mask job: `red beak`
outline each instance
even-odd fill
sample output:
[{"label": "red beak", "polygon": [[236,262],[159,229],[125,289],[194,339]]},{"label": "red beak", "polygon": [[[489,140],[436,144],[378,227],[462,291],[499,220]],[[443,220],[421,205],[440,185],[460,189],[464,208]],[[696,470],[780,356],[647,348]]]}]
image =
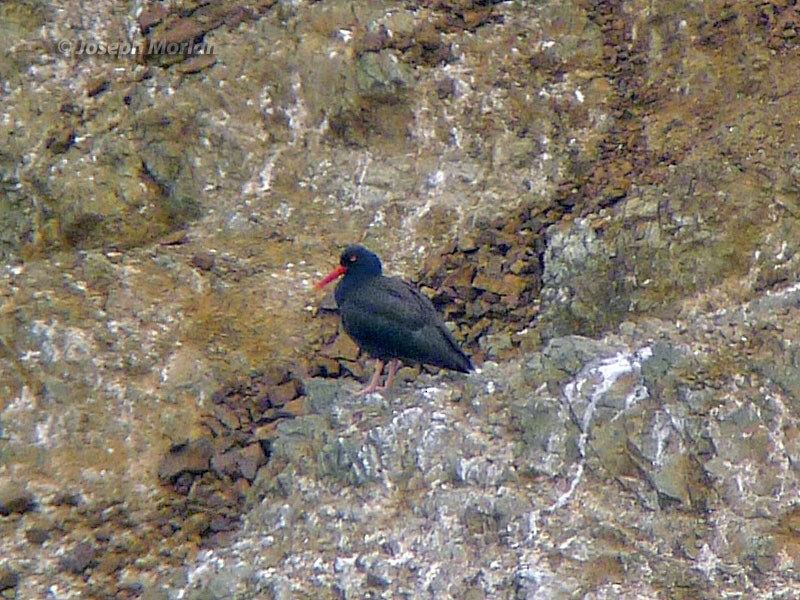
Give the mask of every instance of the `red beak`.
[{"label": "red beak", "polygon": [[322,280],[315,285],[315,290],[320,290],[334,280],[346,273],[346,267],[340,265],[332,271]]}]

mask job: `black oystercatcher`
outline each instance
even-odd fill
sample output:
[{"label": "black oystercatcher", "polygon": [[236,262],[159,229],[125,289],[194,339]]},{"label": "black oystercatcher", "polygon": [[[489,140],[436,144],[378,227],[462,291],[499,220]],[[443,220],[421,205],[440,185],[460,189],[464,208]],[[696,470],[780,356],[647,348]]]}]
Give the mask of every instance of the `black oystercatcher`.
[{"label": "black oystercatcher", "polygon": [[[374,253],[359,245],[349,245],[342,253],[339,266],[317,284],[316,289],[321,289],[339,276],[345,275],[334,290],[345,332],[365,351],[377,360],[375,373],[366,387],[358,395],[389,388],[402,361],[427,364],[463,372],[470,372],[474,367],[437,314],[430,300],[408,283],[398,278],[383,276],[381,261]],[[385,386],[378,385],[386,360],[390,361]]]}]

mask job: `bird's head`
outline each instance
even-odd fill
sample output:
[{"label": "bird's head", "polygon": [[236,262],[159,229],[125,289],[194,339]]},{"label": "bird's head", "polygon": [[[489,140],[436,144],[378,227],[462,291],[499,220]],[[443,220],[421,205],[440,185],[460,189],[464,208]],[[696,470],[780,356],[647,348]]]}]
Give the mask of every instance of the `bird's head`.
[{"label": "bird's head", "polygon": [[353,280],[368,279],[382,274],[382,265],[378,256],[364,247],[359,245],[349,245],[343,251],[340,258],[340,265],[333,270],[322,280],[316,286],[317,290],[321,289],[334,280],[343,275]]}]

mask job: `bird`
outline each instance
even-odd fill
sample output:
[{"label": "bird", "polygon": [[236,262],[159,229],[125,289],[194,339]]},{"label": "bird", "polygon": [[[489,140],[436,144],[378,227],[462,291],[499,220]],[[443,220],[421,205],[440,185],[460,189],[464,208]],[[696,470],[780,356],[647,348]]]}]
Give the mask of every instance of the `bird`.
[{"label": "bird", "polygon": [[[337,278],[342,277],[335,289],[335,297],[344,330],[360,348],[376,360],[375,372],[367,385],[356,394],[361,395],[389,389],[402,362],[426,364],[465,373],[475,370],[474,366],[439,316],[430,300],[409,283],[399,278],[384,276],[380,257],[361,245],[348,245],[341,254],[339,265],[315,286],[319,291]],[[389,364],[385,385],[378,385],[387,360]]]}]

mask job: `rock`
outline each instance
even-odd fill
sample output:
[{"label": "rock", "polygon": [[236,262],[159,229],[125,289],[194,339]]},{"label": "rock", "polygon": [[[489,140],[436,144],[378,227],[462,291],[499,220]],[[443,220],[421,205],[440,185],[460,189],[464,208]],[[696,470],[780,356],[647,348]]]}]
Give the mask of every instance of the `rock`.
[{"label": "rock", "polygon": [[81,573],[91,566],[95,561],[97,554],[95,547],[90,542],[81,542],[74,547],[71,552],[62,557],[60,563],[61,569],[77,575]]},{"label": "rock", "polygon": [[70,125],[58,127],[54,130],[45,142],[45,147],[47,148],[56,154],[64,154],[69,148],[73,146],[75,139],[75,133],[74,128]]},{"label": "rock", "polygon": [[163,482],[173,481],[182,474],[186,473],[195,474],[202,473],[209,470],[209,465],[213,450],[210,441],[206,439],[200,439],[173,446],[161,461],[158,471],[159,479]]},{"label": "rock", "polygon": [[215,454],[211,461],[211,466],[219,477],[227,476],[236,479],[243,477],[249,481],[254,480],[258,469],[266,463],[266,456],[260,443],[254,443],[242,448],[235,448],[223,453]]},{"label": "rock", "polygon": [[176,68],[177,71],[184,74],[194,74],[209,68],[217,63],[217,58],[211,54],[199,54],[179,64]]},{"label": "rock", "polygon": [[478,273],[473,282],[474,287],[504,296],[515,298],[519,297],[528,286],[529,283],[527,279],[511,273],[507,273],[499,277],[492,276],[484,273]]},{"label": "rock", "polygon": [[500,356],[512,349],[513,347],[511,335],[509,332],[501,332],[503,333],[491,334],[483,336],[480,341],[481,345],[486,351],[488,356],[495,357]]},{"label": "rock", "polygon": [[324,356],[318,355],[311,360],[308,368],[310,377],[338,377],[341,370],[339,362],[332,358]]},{"label": "rock", "polygon": [[289,382],[270,388],[269,395],[272,405],[276,407],[281,407],[298,396],[298,386],[296,380],[291,380]]},{"label": "rock", "polygon": [[359,349],[355,342],[347,335],[342,332],[336,338],[333,343],[322,348],[321,352],[324,356],[332,358],[341,359],[349,361],[355,361],[360,353]]},{"label": "rock", "polygon": [[91,98],[96,96],[107,90],[109,85],[109,81],[103,77],[99,77],[90,80],[87,82],[86,91],[87,96]]},{"label": "rock", "polygon": [[25,534],[26,540],[30,543],[40,545],[47,541],[50,537],[50,534],[48,530],[40,528],[33,528],[25,530]]},{"label": "rock", "polygon": [[143,593],[145,588],[143,583],[138,581],[133,581],[120,584],[117,590],[117,597],[123,600],[127,599],[142,598]]},{"label": "rock", "polygon": [[387,564],[382,561],[377,561],[368,567],[366,578],[367,585],[371,587],[382,588],[386,588],[390,586],[392,582],[392,578],[389,574],[389,569]]},{"label": "rock", "polygon": [[193,266],[204,271],[211,271],[214,267],[216,258],[215,255],[209,252],[198,252],[191,257],[190,264]]},{"label": "rock", "polygon": [[227,428],[232,430],[241,429],[241,420],[235,411],[225,404],[218,404],[214,406],[214,413],[218,420]]},{"label": "rock", "polygon": [[199,536],[203,535],[209,528],[213,518],[208,512],[199,512],[192,515],[182,523],[182,530],[188,537]]},{"label": "rock", "polygon": [[437,81],[436,85],[437,95],[440,100],[444,100],[452,96],[456,93],[456,83],[455,79],[449,77],[445,77]]},{"label": "rock", "polygon": [[277,425],[279,421],[272,421],[257,428],[253,433],[253,438],[261,442],[267,442],[275,439],[278,437],[279,433],[277,429]]},{"label": "rock", "polygon": [[13,481],[7,481],[0,484],[0,515],[6,516],[15,513],[25,513],[33,509],[35,505],[34,495],[26,490],[24,485]]},{"label": "rock", "polygon": [[475,274],[475,267],[471,265],[463,265],[447,275],[442,283],[442,285],[447,287],[464,288],[472,287]]},{"label": "rock", "polygon": [[232,477],[238,474],[238,467],[237,462],[238,454],[238,450],[231,450],[231,451],[215,454],[211,460],[211,468],[216,472],[219,477],[227,476]]},{"label": "rock", "polygon": [[389,103],[395,103],[400,101],[400,97],[406,90],[413,79],[413,71],[406,65],[397,59],[395,51],[391,50],[383,50],[376,53],[364,53],[359,57],[356,74],[359,92],[365,97]]},{"label": "rock", "polygon": [[160,23],[168,16],[169,12],[167,8],[160,4],[156,4],[147,6],[147,9],[143,10],[139,18],[139,22],[140,32],[144,35],[149,34],[150,29]]},{"label": "rock", "polygon": [[85,499],[81,493],[67,490],[61,490],[56,496],[53,501],[53,504],[57,506],[64,506],[77,507],[85,504]]},{"label": "rock", "polygon": [[258,469],[267,462],[267,458],[263,450],[261,444],[251,444],[238,452],[237,461],[238,468],[242,476],[250,482],[254,481]]},{"label": "rock", "polygon": [[288,402],[283,406],[281,408],[278,414],[282,416],[291,416],[295,417],[303,415],[307,412],[306,399],[304,395]]},{"label": "rock", "polygon": [[164,28],[159,31],[157,36],[153,36],[151,45],[157,44],[161,42],[168,44],[180,44],[194,41],[200,37],[204,32],[204,28],[202,24],[196,20],[191,18],[186,18],[178,17],[169,21]]},{"label": "rock", "polygon": [[19,583],[19,574],[8,566],[6,565],[0,567],[0,591],[2,591],[17,587]]},{"label": "rock", "polygon": [[291,374],[286,368],[278,365],[270,365],[260,375],[258,379],[264,382],[267,386],[271,387],[278,386],[285,383],[289,380]]}]

